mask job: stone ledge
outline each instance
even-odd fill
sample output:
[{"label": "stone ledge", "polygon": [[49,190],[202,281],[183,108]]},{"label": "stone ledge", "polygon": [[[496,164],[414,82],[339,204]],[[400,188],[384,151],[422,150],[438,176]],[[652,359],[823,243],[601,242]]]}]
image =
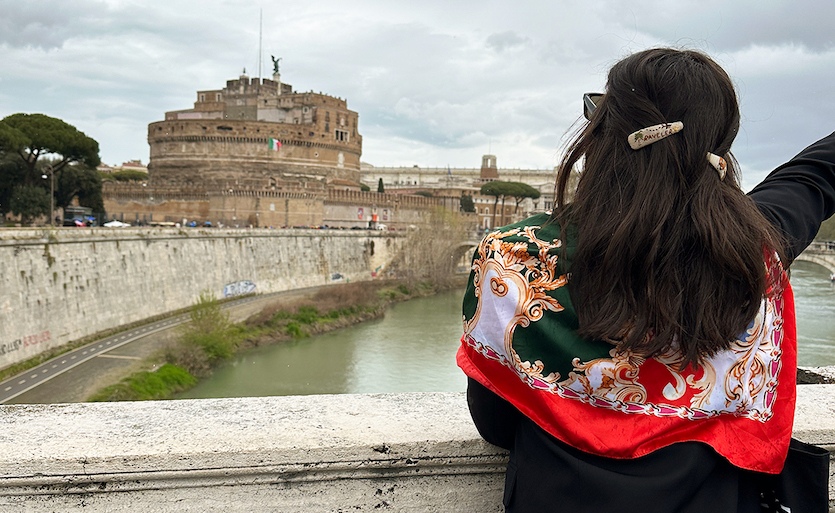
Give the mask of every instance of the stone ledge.
[{"label": "stone ledge", "polygon": [[[501,495],[506,452],[481,440],[471,422],[463,393],[303,396],[150,402],[49,405],[16,405],[0,407],[0,511],[68,511],[83,508],[87,511],[201,511],[223,509],[227,511],[359,511],[388,508],[400,511],[501,511]],[[794,435],[802,440],[835,449],[835,385],[808,385],[799,387]]]}]

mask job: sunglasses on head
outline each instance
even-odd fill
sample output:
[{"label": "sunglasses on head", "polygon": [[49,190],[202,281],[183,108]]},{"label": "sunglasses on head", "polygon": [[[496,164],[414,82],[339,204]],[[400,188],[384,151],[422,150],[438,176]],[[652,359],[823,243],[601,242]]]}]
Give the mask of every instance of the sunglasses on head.
[{"label": "sunglasses on head", "polygon": [[589,120],[600,102],[603,98],[604,95],[601,93],[586,93],[583,95],[584,117]]}]

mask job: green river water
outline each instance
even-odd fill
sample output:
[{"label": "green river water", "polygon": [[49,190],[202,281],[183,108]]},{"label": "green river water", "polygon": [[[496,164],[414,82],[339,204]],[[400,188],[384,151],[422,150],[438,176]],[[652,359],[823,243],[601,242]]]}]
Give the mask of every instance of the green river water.
[{"label": "green river water", "polygon": [[[466,379],[455,364],[455,354],[462,333],[461,314],[461,290],[393,305],[383,318],[296,342],[261,348],[241,354],[181,398],[196,398],[355,393],[418,392],[464,391]],[[791,281],[795,294],[798,328],[799,364],[806,367],[835,365],[835,289],[826,270],[813,264],[798,262],[793,266]]]}]

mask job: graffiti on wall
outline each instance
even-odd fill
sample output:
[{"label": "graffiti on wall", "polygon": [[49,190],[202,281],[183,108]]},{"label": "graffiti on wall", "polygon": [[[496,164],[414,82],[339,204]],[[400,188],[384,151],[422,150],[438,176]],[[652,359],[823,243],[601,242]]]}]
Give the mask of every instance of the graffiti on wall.
[{"label": "graffiti on wall", "polygon": [[226,298],[250,293],[255,291],[256,286],[253,282],[248,280],[231,283],[226,285],[223,290],[223,294]]},{"label": "graffiti on wall", "polygon": [[51,339],[50,331],[46,330],[38,334],[28,335],[10,342],[0,344],[0,355],[8,354],[16,351],[22,348],[32,346],[43,343]]}]

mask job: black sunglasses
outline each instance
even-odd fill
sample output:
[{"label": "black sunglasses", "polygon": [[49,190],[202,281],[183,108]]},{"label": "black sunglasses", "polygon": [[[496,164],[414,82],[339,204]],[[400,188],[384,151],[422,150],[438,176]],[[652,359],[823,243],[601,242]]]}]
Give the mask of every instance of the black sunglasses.
[{"label": "black sunglasses", "polygon": [[600,102],[603,98],[604,95],[601,93],[586,93],[583,95],[584,113],[584,117],[589,120]]}]

